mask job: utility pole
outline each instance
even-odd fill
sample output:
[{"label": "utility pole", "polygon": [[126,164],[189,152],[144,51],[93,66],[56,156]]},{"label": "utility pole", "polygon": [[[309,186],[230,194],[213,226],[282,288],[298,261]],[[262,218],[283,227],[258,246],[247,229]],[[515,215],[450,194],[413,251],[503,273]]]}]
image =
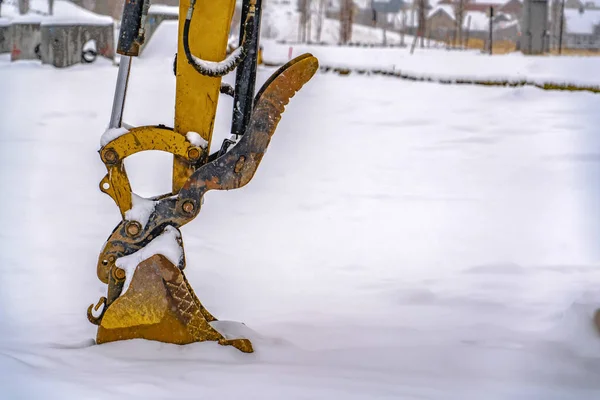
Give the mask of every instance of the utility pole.
[{"label": "utility pole", "polygon": [[465,44],[464,46],[466,50],[469,46],[470,29],[471,23],[471,16],[468,16],[467,21],[467,28],[465,38]]},{"label": "utility pole", "polygon": [[564,24],[564,19],[565,0],[562,0],[561,7],[560,23],[559,40],[559,55],[562,55],[563,38]]},{"label": "utility pole", "polygon": [[493,6],[490,6],[489,28],[489,55],[493,55],[493,23],[494,11]]}]

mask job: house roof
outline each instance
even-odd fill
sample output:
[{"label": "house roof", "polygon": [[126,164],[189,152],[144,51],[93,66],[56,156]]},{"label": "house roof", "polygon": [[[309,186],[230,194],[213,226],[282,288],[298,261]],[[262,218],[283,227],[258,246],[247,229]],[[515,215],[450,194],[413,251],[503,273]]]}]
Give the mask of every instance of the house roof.
[{"label": "house roof", "polygon": [[452,5],[446,4],[441,4],[443,5],[438,5],[434,7],[428,12],[427,17],[428,18],[438,13],[444,13],[448,15],[451,19],[454,19],[454,8]]},{"label": "house roof", "polygon": [[[464,29],[469,29],[473,31],[485,31],[489,30],[489,17],[487,13],[479,11],[466,10],[464,14],[463,25]],[[443,5],[439,5],[430,10],[427,16],[428,19],[439,13],[444,13],[453,20],[455,19],[454,9],[452,5],[445,4]],[[503,27],[507,26],[513,21],[511,17],[508,21],[503,21],[502,23]],[[495,23],[495,27],[499,25]]]},{"label": "house roof", "polygon": [[[486,12],[479,11],[475,11],[467,10],[465,14],[463,22],[463,27],[468,28],[475,31],[485,31],[489,30],[489,17]],[[470,26],[468,25],[470,19]]]},{"label": "house roof", "polygon": [[24,15],[20,15],[17,8],[16,3],[6,5],[2,7],[2,16],[12,20],[12,23],[29,24],[38,24],[38,23],[55,25],[66,24],[76,24],[108,25],[113,24],[113,18],[97,14],[80,7],[66,0],[56,0],[54,6],[54,16],[47,15],[47,10],[48,4],[47,0],[30,0],[30,12]]},{"label": "house roof", "polygon": [[565,9],[566,32],[574,34],[592,34],[596,25],[600,25],[600,10],[594,10],[586,9],[581,12],[577,9]]}]

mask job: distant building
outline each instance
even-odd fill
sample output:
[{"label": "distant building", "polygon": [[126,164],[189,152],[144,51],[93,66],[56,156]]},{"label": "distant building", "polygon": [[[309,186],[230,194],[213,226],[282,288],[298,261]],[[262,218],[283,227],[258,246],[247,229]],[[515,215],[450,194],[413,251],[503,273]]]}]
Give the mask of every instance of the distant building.
[{"label": "distant building", "polygon": [[[427,35],[435,40],[450,41],[454,40],[458,26],[455,14],[455,9],[453,4],[440,4],[429,11],[427,17]],[[490,21],[489,14],[489,9],[485,11],[480,11],[478,7],[465,7],[462,23],[462,39],[471,38],[476,38],[486,40],[489,38]],[[510,14],[504,13],[497,11],[494,16],[492,25],[493,35],[496,40],[509,40],[516,41],[518,36],[519,28],[519,23],[517,18]],[[500,9],[504,4],[500,4],[496,9]]]},{"label": "distant building", "polygon": [[[116,19],[121,19],[124,4],[124,0],[69,0],[72,2],[80,6],[96,13],[111,16]],[[153,0],[151,4],[179,5],[179,0]]]},{"label": "distant building", "polygon": [[565,21],[563,35],[563,47],[573,49],[587,49],[600,50],[600,8],[583,8],[579,9],[565,9],[564,17]]},{"label": "distant building", "polygon": [[[465,10],[470,11],[489,12],[490,8],[493,8],[496,14],[502,13],[517,16],[521,15],[523,3],[519,0],[495,0],[477,1],[469,0],[471,1],[464,0],[464,4]],[[459,3],[460,0],[441,0],[437,5],[453,5]]]}]

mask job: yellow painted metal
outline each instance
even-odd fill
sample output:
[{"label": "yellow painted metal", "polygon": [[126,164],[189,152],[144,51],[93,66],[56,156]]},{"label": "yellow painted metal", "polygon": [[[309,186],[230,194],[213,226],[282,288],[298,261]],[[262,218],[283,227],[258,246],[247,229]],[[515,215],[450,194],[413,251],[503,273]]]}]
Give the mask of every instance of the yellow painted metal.
[{"label": "yellow painted metal", "polygon": [[[188,132],[196,132],[210,144],[218,101],[221,78],[206,77],[198,73],[187,61],[183,46],[183,27],[191,0],[180,0],[179,27],[179,38],[177,64],[177,79],[175,113],[175,131],[184,135]],[[190,28],[189,41],[192,54],[205,60],[212,61],[220,61],[225,58],[228,38],[236,0],[197,0]],[[173,168],[173,193],[178,192],[186,181],[190,173],[188,164],[179,156],[175,156]]]},{"label": "yellow painted metal", "polygon": [[123,162],[125,158],[139,152],[151,150],[164,151],[172,154],[180,160],[181,165],[186,168],[177,171],[184,171],[186,181],[194,170],[193,166],[196,161],[206,156],[204,149],[192,146],[185,136],[176,133],[172,130],[164,127],[147,126],[133,128],[127,133],[113,140],[100,150],[101,158],[107,167],[108,173],[100,183],[100,189],[114,200],[119,208],[123,218],[125,218],[125,213],[132,208],[132,201],[131,188]]},{"label": "yellow painted metal", "polygon": [[[202,341],[216,341],[222,345],[231,345],[244,352],[253,352],[252,343],[247,339],[227,339],[210,324],[216,320],[202,305],[185,277],[185,257],[177,266],[159,253],[139,262],[132,276],[118,266],[119,258],[137,250],[144,241],[138,236],[144,228],[139,222],[126,221],[125,213],[132,208],[132,194],[124,163],[125,158],[141,151],[158,150],[173,154],[173,194],[178,194],[184,185],[187,191],[204,184],[207,189],[234,189],[247,184],[253,176],[289,100],[318,70],[318,61],[310,55],[303,55],[288,63],[274,74],[260,92],[249,129],[252,134],[243,138],[249,140],[237,156],[234,151],[223,156],[223,170],[213,171],[210,180],[201,181],[202,174],[190,180],[191,174],[208,160],[208,149],[193,146],[187,139],[187,132],[196,132],[210,144],[218,101],[221,78],[207,77],[200,74],[187,62],[182,42],[184,25],[190,0],[180,0],[179,56],[177,63],[177,85],[174,129],[148,126],[135,128],[110,142],[100,150],[100,155],[109,172],[100,183],[101,190],[112,198],[119,208],[124,221],[116,228],[100,254],[97,266],[99,280],[108,284],[107,296],[88,308],[87,316],[91,323],[98,325],[97,344],[139,338],[178,344],[184,344]],[[225,58],[228,36],[236,0],[197,0],[189,37],[192,54],[205,60],[218,61]],[[165,209],[155,214],[160,222],[181,226],[191,220],[195,214],[187,217]],[[190,214],[194,211],[194,201],[184,197],[180,209]],[[183,255],[183,243],[179,232],[177,241]],[[148,228],[147,240],[157,233]],[[104,306],[100,316],[95,316],[92,311],[97,311]],[[124,290],[126,279],[130,285]]]},{"label": "yellow painted metal", "polygon": [[102,150],[102,158],[106,161],[104,154],[109,149],[115,151],[119,159],[121,160],[129,156],[142,151],[155,150],[169,152],[183,157],[187,157],[187,152],[190,145],[185,136],[176,134],[170,129],[162,127],[148,126],[132,128],[129,132],[117,138],[105,146]]},{"label": "yellow painted metal", "polygon": [[123,163],[118,163],[117,165],[109,166],[107,168],[109,172],[103,179],[100,184],[100,189],[111,197],[119,208],[123,219],[125,219],[125,213],[132,208],[132,194],[130,183]]},{"label": "yellow painted metal", "polygon": [[137,266],[128,290],[115,300],[105,312],[100,322],[96,340],[98,344],[121,340],[139,338],[177,344],[185,344],[202,341],[217,341],[223,345],[230,345],[250,354],[253,350],[250,340],[244,339],[227,339],[209,324],[215,318],[204,312],[204,308],[192,290],[183,272],[162,255],[155,255],[143,261]]}]

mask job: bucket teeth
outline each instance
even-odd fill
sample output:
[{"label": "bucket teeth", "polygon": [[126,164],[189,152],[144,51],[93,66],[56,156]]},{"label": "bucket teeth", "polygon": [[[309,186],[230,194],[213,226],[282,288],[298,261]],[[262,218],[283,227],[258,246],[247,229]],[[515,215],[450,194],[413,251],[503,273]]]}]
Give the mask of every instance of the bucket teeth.
[{"label": "bucket teeth", "polygon": [[204,341],[216,341],[223,345],[231,345],[245,352],[252,352],[252,344],[246,339],[229,340],[224,337],[210,325],[211,320],[216,320],[204,308],[191,290],[183,272],[162,255],[157,254],[142,262],[137,266],[128,290],[108,306],[101,320],[97,336],[97,343],[101,343],[138,338],[178,344],[185,344]]},{"label": "bucket teeth", "polygon": [[[139,338],[177,344],[185,344],[204,341],[216,341],[222,345],[229,345],[248,353],[253,351],[251,342],[247,339],[227,339],[209,324],[217,320],[200,303],[184,274],[185,258],[177,266],[160,254],[156,254],[139,263],[132,274],[129,285],[123,292],[124,278],[110,274],[116,267],[115,263],[119,258],[130,255],[148,246],[150,242],[169,227],[178,228],[194,219],[199,213],[204,194],[209,190],[229,190],[242,187],[252,179],[263,157],[285,109],[290,100],[314,75],[318,69],[318,60],[309,53],[296,58],[277,70],[259,91],[254,101],[254,110],[245,133],[236,146],[220,157],[195,169],[183,187],[177,194],[157,200],[153,211],[144,227],[140,225],[134,234],[128,233],[126,220],[117,226],[102,250],[97,265],[98,277],[108,284],[108,299],[100,317],[94,317],[89,309],[88,317],[92,323],[98,324],[97,343]],[[179,239],[180,249],[183,255],[183,245]]]}]

